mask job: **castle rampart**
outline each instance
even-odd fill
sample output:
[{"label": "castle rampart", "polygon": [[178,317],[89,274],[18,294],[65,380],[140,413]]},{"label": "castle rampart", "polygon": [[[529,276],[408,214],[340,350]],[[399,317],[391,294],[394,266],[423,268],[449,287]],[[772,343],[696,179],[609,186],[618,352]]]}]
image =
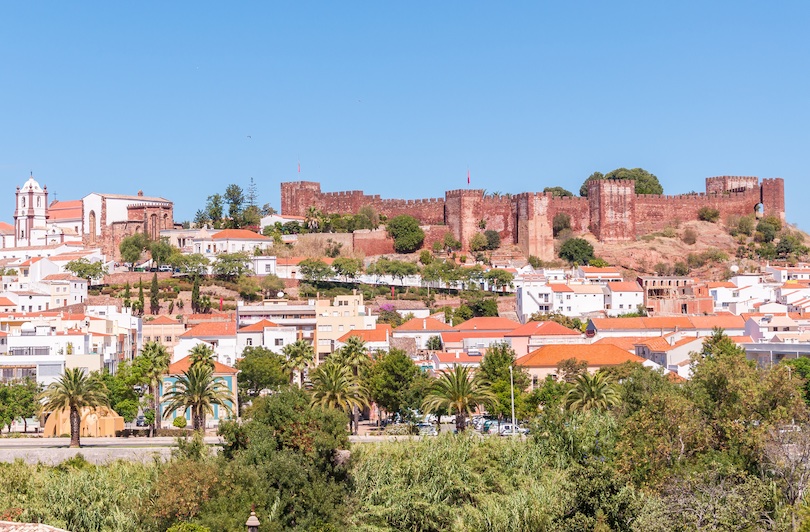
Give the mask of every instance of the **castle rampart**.
[{"label": "castle rampart", "polygon": [[599,240],[607,242],[632,240],[643,234],[661,230],[677,221],[697,220],[700,208],[707,207],[718,209],[723,220],[733,215],[746,215],[761,211],[765,215],[773,215],[785,220],[784,182],[781,178],[763,179],[747,176],[721,176],[706,178],[706,192],[680,195],[637,195],[632,180],[601,180],[589,182],[588,197],[554,197],[551,193],[527,192],[514,195],[487,196],[481,189],[457,189],[446,191],[444,198],[413,199],[381,199],[379,195],[367,195],[360,190],[322,193],[317,182],[289,182],[281,184],[281,212],[286,215],[305,216],[309,207],[313,206],[325,213],[356,213],[366,205],[389,218],[402,214],[414,215],[423,225],[444,226],[467,248],[472,237],[483,230],[494,230],[500,233],[502,244],[518,244],[526,255],[535,255],[544,260],[552,260],[554,256],[552,228],[554,217],[561,213],[569,215],[573,232],[591,231]]}]

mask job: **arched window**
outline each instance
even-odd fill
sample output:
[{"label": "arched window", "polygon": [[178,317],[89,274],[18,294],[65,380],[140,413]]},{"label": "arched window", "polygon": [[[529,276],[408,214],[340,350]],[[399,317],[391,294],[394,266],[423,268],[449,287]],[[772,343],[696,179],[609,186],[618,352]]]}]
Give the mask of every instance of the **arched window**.
[{"label": "arched window", "polygon": [[153,240],[157,240],[159,236],[159,230],[157,216],[156,214],[152,214],[150,217],[151,233],[150,238]]},{"label": "arched window", "polygon": [[24,195],[22,198],[21,196],[21,207],[23,207],[24,208],[26,204]]},{"label": "arched window", "polygon": [[41,196],[38,196],[37,199],[37,206],[38,208],[41,207]]}]

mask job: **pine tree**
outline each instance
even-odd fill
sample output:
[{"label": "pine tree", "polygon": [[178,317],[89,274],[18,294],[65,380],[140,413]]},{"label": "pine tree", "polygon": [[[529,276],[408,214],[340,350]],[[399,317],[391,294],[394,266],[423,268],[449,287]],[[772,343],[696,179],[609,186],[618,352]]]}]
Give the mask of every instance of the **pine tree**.
[{"label": "pine tree", "polygon": [[125,308],[129,308],[131,304],[130,297],[131,299],[131,287],[129,282],[127,280],[127,282],[124,289],[123,298],[123,305]]},{"label": "pine tree", "polygon": [[140,311],[142,312],[145,307],[145,303],[142,279],[139,279],[139,294],[138,298],[139,306]]}]

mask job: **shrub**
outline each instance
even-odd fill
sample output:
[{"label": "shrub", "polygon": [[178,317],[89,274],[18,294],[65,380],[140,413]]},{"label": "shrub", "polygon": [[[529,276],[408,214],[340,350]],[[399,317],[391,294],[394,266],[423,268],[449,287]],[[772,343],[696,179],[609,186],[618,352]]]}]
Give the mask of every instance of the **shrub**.
[{"label": "shrub", "polygon": [[555,215],[553,219],[552,230],[553,228],[553,236],[557,238],[562,231],[567,229],[570,230],[571,226],[571,219],[570,215],[566,213],[560,212]]},{"label": "shrub", "polygon": [[692,245],[697,242],[697,231],[693,228],[689,227],[684,230],[683,235],[681,239],[685,244]]},{"label": "shrub", "polygon": [[683,276],[688,275],[689,271],[689,267],[686,263],[682,261],[677,261],[674,266],[674,274],[676,275]]},{"label": "shrub", "polygon": [[500,247],[501,241],[500,235],[497,231],[491,230],[484,231],[484,235],[487,241],[487,249],[494,250]]},{"label": "shrub", "polygon": [[587,240],[580,238],[571,238],[562,245],[558,254],[559,257],[573,264],[587,264],[594,259],[594,251],[592,246]]},{"label": "shrub", "polygon": [[418,222],[414,217],[407,215],[400,215],[391,219],[386,226],[388,233],[394,241],[394,249],[399,253],[411,253],[420,248],[424,240],[425,235]]},{"label": "shrub", "polygon": [[528,262],[534,269],[538,269],[543,267],[543,261],[536,256],[532,255],[531,254],[528,258]]},{"label": "shrub", "polygon": [[[434,257],[433,256],[429,250],[422,250],[420,253],[419,258],[419,262],[424,265],[427,265],[433,262]],[[437,242],[434,242],[434,248],[436,243]]]},{"label": "shrub", "polygon": [[187,420],[183,416],[179,416],[174,418],[172,425],[177,428],[182,429],[186,428],[187,424]]},{"label": "shrub", "polygon": [[475,252],[481,251],[487,249],[488,245],[486,236],[482,233],[477,233],[471,238],[469,246],[470,251]]},{"label": "shrub", "polygon": [[720,211],[711,207],[705,206],[698,209],[698,216],[699,220],[706,221],[714,223],[719,219],[720,215]]}]

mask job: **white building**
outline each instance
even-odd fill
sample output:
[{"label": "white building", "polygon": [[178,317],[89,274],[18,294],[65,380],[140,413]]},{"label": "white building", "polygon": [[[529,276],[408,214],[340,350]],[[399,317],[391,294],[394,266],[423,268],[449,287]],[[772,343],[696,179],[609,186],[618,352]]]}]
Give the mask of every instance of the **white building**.
[{"label": "white building", "polygon": [[606,284],[605,299],[605,309],[608,316],[614,317],[637,312],[639,307],[643,308],[644,302],[644,291],[638,283],[629,281],[625,282],[609,282]]}]

